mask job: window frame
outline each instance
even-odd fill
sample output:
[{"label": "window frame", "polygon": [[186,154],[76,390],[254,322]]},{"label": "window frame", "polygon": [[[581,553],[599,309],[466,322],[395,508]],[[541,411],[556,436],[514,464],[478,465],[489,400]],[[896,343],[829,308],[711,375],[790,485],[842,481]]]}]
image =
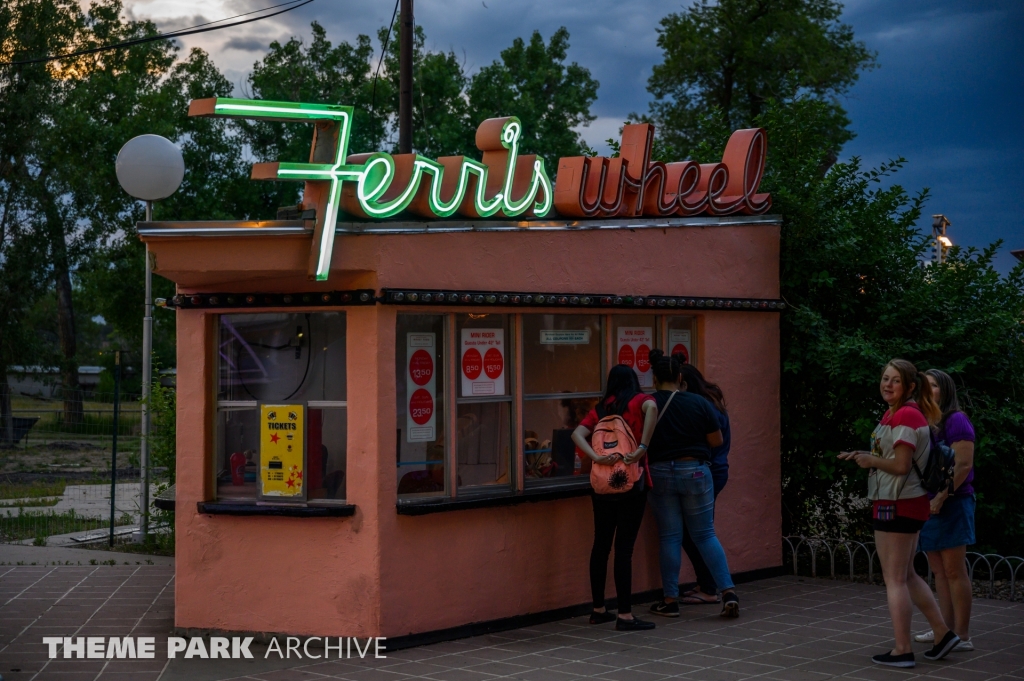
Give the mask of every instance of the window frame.
[{"label": "window frame", "polygon": [[[348,400],[303,400],[307,414],[310,409],[328,410],[333,409],[344,410],[346,421],[346,496],[342,499],[309,498],[307,489],[306,499],[299,501],[280,501],[254,498],[220,499],[218,492],[218,464],[223,444],[222,439],[221,412],[226,411],[259,411],[261,400],[219,400],[222,360],[219,351],[222,317],[229,317],[241,314],[250,315],[293,314],[298,315],[341,314],[344,320],[347,365],[348,323],[347,311],[343,309],[317,309],[295,308],[297,309],[248,311],[232,310],[211,315],[214,341],[211,345],[211,361],[213,365],[213,379],[211,389],[213,395],[212,454],[209,466],[211,481],[212,498],[207,502],[215,506],[235,505],[241,507],[254,505],[272,507],[349,507],[347,474],[348,432],[347,424]],[[345,385],[345,395],[347,399],[349,387]],[[346,365],[345,377],[347,382],[348,374]]]},{"label": "window frame", "polygon": [[[658,347],[667,348],[670,318],[689,318],[691,334],[691,362],[700,368],[703,361],[704,314],[690,310],[675,312],[636,310],[609,312],[582,309],[540,308],[529,310],[501,308],[466,308],[454,309],[442,306],[398,306],[394,328],[397,342],[397,316],[404,314],[435,315],[444,316],[445,398],[447,407],[445,427],[450,434],[445,443],[446,488],[443,494],[395,496],[400,515],[416,515],[432,512],[424,509],[433,506],[438,510],[485,507],[491,499],[501,506],[503,498],[513,503],[534,498],[555,498],[577,496],[590,488],[589,476],[583,475],[548,481],[542,479],[526,484],[524,437],[524,402],[545,399],[603,395],[608,369],[616,363],[615,318],[625,316],[654,316],[653,342]],[[507,372],[510,393],[504,401],[511,401],[511,420],[510,484],[458,488],[458,404],[485,401],[498,401],[491,398],[459,398],[460,361],[457,319],[458,314],[481,313],[507,315],[509,320],[506,362],[513,362],[512,370]],[[555,395],[525,395],[524,328],[523,316],[529,314],[599,316],[602,332],[601,393],[559,393]]]}]

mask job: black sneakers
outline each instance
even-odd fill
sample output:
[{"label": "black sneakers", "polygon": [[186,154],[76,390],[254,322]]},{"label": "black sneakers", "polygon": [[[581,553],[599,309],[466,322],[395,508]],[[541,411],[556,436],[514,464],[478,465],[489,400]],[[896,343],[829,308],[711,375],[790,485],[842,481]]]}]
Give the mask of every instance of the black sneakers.
[{"label": "black sneakers", "polygon": [[946,635],[939,641],[928,651],[924,653],[924,657],[929,660],[936,661],[942,659],[960,643],[959,637],[952,631],[948,631]]},{"label": "black sneakers", "polygon": [[650,611],[652,614],[667,617],[680,617],[679,605],[677,601],[669,602],[663,600],[652,605]]},{"label": "black sneakers", "polygon": [[723,593],[722,598],[723,608],[720,614],[722,617],[731,618],[735,618],[739,617],[739,601],[738,596],[732,591]]},{"label": "black sneakers", "polygon": [[631,619],[616,618],[616,623],[615,628],[619,631],[634,631],[655,629],[656,625],[652,622],[644,621],[634,617]]},{"label": "black sneakers", "polygon": [[593,625],[608,623],[614,621],[617,617],[615,613],[609,612],[607,610],[603,612],[592,611],[589,622]]},{"label": "black sneakers", "polygon": [[912,668],[916,666],[915,656],[913,652],[898,655],[894,655],[890,652],[876,655],[871,658],[874,663],[881,665],[904,668]]}]

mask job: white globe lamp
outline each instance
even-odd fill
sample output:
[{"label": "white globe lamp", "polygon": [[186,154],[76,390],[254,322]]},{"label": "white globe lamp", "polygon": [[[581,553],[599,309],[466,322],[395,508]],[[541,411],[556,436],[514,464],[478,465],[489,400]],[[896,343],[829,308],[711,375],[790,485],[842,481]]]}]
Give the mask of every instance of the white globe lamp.
[{"label": "white globe lamp", "polygon": [[[115,164],[116,176],[121,187],[131,196],[146,202],[146,222],[152,221],[152,202],[167,198],[179,188],[184,176],[185,167],[181,151],[172,142],[158,135],[146,134],[130,139],[119,151]],[[145,292],[143,330],[141,424],[142,432],[140,458],[141,475],[140,503],[141,509],[139,531],[132,537],[138,542],[144,542],[148,536],[149,522],[149,447],[150,419],[148,406],[151,389],[152,369],[152,262],[149,256],[147,243],[145,263]]]},{"label": "white globe lamp", "polygon": [[129,140],[120,150],[117,157],[115,167],[117,178],[122,188],[132,197],[148,202],[157,201],[169,197],[179,188],[184,176],[185,167],[181,151],[172,142],[158,135],[144,134]]}]

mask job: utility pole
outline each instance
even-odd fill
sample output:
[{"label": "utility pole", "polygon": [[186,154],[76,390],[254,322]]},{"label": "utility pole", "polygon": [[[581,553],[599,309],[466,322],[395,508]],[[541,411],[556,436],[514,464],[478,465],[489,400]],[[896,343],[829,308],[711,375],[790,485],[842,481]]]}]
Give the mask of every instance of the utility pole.
[{"label": "utility pole", "polygon": [[941,264],[945,261],[947,252],[953,245],[946,232],[951,223],[943,214],[936,214],[932,216],[933,218],[933,254],[932,261],[937,264]]},{"label": "utility pole", "polygon": [[412,140],[413,136],[412,123],[413,83],[413,37],[414,29],[413,0],[400,0],[400,86],[399,109],[399,153],[404,154],[412,153]]}]

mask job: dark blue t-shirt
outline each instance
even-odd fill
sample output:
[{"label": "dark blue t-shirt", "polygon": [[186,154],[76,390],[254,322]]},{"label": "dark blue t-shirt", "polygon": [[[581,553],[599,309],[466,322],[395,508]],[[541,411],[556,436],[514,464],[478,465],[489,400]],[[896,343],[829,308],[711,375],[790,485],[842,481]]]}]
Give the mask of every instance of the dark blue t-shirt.
[{"label": "dark blue t-shirt", "polygon": [[711,467],[728,471],[728,456],[731,445],[731,431],[729,418],[728,414],[717,409],[712,402],[711,406],[718,419],[723,438],[723,445],[711,449],[712,454]]},{"label": "dark blue t-shirt", "polygon": [[653,394],[661,417],[650,443],[648,454],[650,462],[667,461],[690,457],[710,462],[712,454],[706,436],[720,429],[719,420],[711,403],[697,394],[679,391],[665,409],[672,391],[658,391]]}]

